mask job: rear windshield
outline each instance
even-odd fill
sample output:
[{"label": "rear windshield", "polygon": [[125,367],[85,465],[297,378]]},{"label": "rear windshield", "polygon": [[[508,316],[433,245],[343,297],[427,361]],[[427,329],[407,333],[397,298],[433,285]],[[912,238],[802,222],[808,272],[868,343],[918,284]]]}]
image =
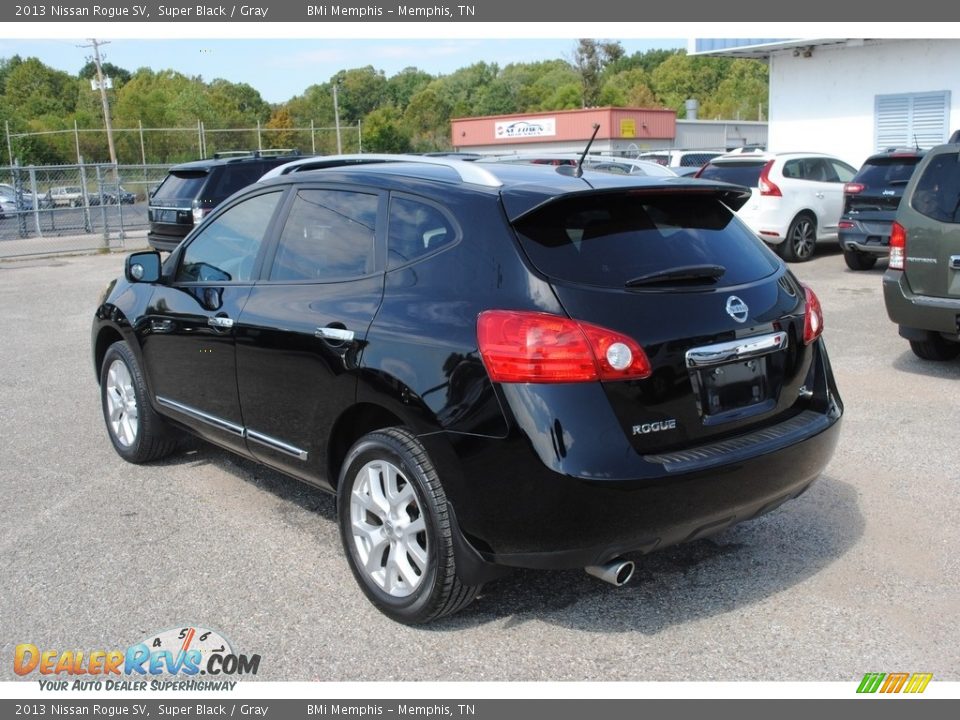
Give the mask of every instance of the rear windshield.
[{"label": "rear windshield", "polygon": [[760,174],[767,161],[761,160],[743,162],[717,164],[712,162],[705,166],[698,177],[705,179],[727,182],[753,188],[758,186]]},{"label": "rear windshield", "polygon": [[677,268],[718,265],[724,269],[715,284],[723,286],[753,281],[769,275],[778,268],[778,262],[749,229],[744,226],[725,205],[711,196],[684,194],[656,195],[631,194],[623,195],[598,194],[571,198],[552,203],[519,221],[515,226],[523,248],[538,270],[555,279],[608,287],[624,287],[629,280]]},{"label": "rear windshield", "polygon": [[159,203],[177,200],[192,200],[197,196],[207,178],[207,171],[172,171],[161,184],[153,196],[153,202]]},{"label": "rear windshield", "polygon": [[869,187],[876,187],[896,185],[905,186],[921,158],[916,156],[910,157],[887,157],[868,160],[855,176],[852,182],[861,183]]},{"label": "rear windshield", "polygon": [[942,222],[953,223],[960,223],[960,156],[956,152],[937,154],[924,169],[916,185],[910,205],[923,215]]}]

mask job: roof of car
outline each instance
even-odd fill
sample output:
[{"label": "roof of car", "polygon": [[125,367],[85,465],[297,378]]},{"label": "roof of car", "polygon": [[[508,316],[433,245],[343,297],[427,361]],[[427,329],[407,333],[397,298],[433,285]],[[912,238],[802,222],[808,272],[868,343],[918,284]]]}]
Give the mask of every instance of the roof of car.
[{"label": "roof of car", "polygon": [[482,193],[500,196],[509,217],[515,219],[544,203],[571,194],[629,190],[661,192],[665,191],[714,193],[736,209],[749,195],[749,191],[736,185],[678,177],[658,177],[614,174],[585,170],[582,177],[575,177],[571,166],[559,166],[501,163],[482,164],[455,160],[444,162],[433,159],[401,159],[376,163],[350,164],[289,174],[261,180],[264,185],[312,182],[342,182],[354,184],[371,184],[393,190],[415,190],[415,186],[442,183]]}]

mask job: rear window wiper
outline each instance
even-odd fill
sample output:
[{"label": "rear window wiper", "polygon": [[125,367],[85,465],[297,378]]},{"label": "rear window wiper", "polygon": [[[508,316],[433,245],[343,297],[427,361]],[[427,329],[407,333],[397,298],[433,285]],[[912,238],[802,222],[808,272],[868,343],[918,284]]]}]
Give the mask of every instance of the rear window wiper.
[{"label": "rear window wiper", "polygon": [[649,273],[625,281],[625,287],[636,287],[659,284],[666,284],[678,282],[713,282],[722,276],[726,270],[723,266],[711,264],[701,264],[674,267]]}]

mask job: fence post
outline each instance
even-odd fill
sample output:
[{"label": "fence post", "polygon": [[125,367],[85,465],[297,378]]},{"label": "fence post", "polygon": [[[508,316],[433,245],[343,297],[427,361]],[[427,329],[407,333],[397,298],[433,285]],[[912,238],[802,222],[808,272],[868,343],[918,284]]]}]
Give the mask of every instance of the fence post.
[{"label": "fence post", "polygon": [[103,191],[103,181],[102,168],[98,163],[95,167],[97,182],[97,187],[99,202],[101,218],[103,225],[103,234],[105,247],[109,248],[109,232],[106,208],[106,198]]},{"label": "fence post", "polygon": [[[29,169],[29,174],[31,189],[34,199],[34,218],[38,237],[43,237],[43,235],[40,221],[38,189],[36,179],[36,172],[35,167],[31,166]],[[51,212],[51,219],[52,217],[52,210]]]},{"label": "fence post", "polygon": [[121,248],[125,247],[125,228],[123,218],[123,198],[120,181],[119,165],[114,165],[113,172],[117,182],[116,189],[117,206],[119,227],[118,236]]},{"label": "fence post", "polygon": [[200,159],[204,159],[205,155],[203,149],[203,131],[202,124],[200,119],[198,119],[197,127],[198,135],[198,151]]},{"label": "fence post", "polygon": [[142,120],[138,120],[139,131],[139,135],[141,150],[141,155],[142,163],[145,167],[146,163],[144,138],[143,133]]},{"label": "fence post", "polygon": [[89,204],[86,185],[87,185],[86,168],[82,161],[84,159],[80,158],[79,168],[81,179],[82,207],[83,207],[84,223],[85,232],[89,233],[92,232],[91,227],[89,208]]},{"label": "fence post", "polygon": [[310,122],[311,140],[312,154],[316,156],[315,132],[314,124],[314,120],[312,118]]},{"label": "fence post", "polygon": [[13,155],[12,150],[12,146],[10,133],[9,126],[9,121],[5,121],[5,125],[7,144],[9,159],[11,167],[15,164]]},{"label": "fence post", "polygon": [[261,124],[259,119],[257,122],[257,141],[258,151],[262,151]]}]

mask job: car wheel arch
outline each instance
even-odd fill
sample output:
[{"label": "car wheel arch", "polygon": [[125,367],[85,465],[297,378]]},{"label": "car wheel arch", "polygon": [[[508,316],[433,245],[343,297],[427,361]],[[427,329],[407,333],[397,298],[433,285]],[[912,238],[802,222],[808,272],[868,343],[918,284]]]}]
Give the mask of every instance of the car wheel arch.
[{"label": "car wheel arch", "polygon": [[359,402],[344,410],[334,422],[327,441],[327,476],[331,486],[336,489],[342,465],[350,448],[363,436],[376,430],[389,427],[410,427],[402,418],[382,405],[370,402]]}]

